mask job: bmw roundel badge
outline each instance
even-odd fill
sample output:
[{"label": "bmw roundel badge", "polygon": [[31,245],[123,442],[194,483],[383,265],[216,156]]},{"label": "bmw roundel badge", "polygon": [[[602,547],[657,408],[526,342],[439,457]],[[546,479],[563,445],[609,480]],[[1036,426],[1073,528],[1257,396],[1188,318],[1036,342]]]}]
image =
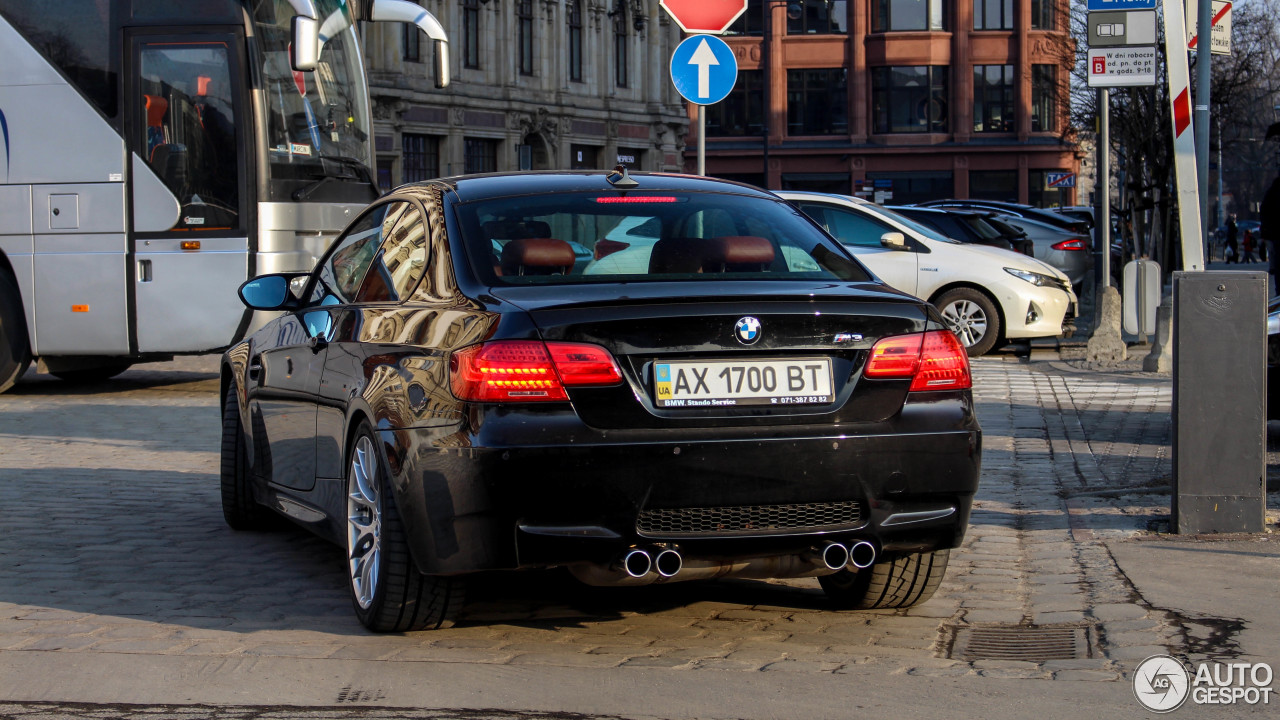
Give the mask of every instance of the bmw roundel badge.
[{"label": "bmw roundel badge", "polygon": [[740,319],[735,326],[735,333],[739,341],[745,345],[751,345],[757,342],[761,335],[761,322],[755,317],[748,316]]}]

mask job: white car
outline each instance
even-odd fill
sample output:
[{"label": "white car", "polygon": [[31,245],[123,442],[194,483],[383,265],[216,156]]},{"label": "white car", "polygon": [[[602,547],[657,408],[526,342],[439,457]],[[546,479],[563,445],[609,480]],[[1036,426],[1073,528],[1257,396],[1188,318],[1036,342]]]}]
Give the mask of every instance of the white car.
[{"label": "white car", "polygon": [[1009,340],[1060,336],[1075,313],[1077,301],[1069,279],[1057,269],[1025,255],[998,248],[956,242],[904,216],[859,198],[810,192],[780,191],[776,192],[828,231],[887,285],[932,302],[951,325],[971,356],[979,356]]}]

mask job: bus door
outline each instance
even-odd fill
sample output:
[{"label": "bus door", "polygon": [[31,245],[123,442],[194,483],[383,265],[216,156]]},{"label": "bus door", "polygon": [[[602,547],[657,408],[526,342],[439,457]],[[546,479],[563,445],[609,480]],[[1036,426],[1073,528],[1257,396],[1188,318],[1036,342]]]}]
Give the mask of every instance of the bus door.
[{"label": "bus door", "polygon": [[127,121],[131,159],[133,295],[136,340],[138,352],[196,352],[229,346],[246,315],[236,291],[249,275],[251,189],[248,159],[249,115],[244,83],[243,40],[239,31],[195,34],[151,29],[126,33],[130,62]]}]

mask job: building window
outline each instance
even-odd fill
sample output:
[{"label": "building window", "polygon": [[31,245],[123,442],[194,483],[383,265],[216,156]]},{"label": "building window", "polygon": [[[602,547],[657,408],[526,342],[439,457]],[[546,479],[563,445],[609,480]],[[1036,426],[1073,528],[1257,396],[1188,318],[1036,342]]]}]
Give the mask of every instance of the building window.
[{"label": "building window", "polygon": [[1013,30],[1013,0],[974,0],[974,30]]},{"label": "building window", "polygon": [[1056,30],[1056,17],[1058,0],[1031,0],[1031,28],[1038,30]]},{"label": "building window", "polygon": [[872,68],[872,97],[873,133],[947,133],[949,123],[947,80],[948,66],[897,66]]},{"label": "building window", "polygon": [[440,138],[433,136],[405,133],[402,137],[402,166],[404,182],[418,182],[439,177],[439,158]]},{"label": "building window", "polygon": [[580,145],[571,145],[570,151],[571,153],[570,164],[572,170],[596,169],[600,168],[599,161],[600,148],[594,146]]},{"label": "building window", "polygon": [[826,69],[789,70],[787,74],[788,92],[788,133],[794,136],[843,134],[848,132],[847,95],[847,70],[843,68]]},{"label": "building window", "polygon": [[1014,106],[1015,77],[1012,65],[976,65],[974,69],[974,132],[1011,132],[1015,131]]},{"label": "building window", "polygon": [[788,9],[787,33],[791,35],[802,34],[844,34],[848,32],[847,23],[847,4],[845,0],[806,0],[791,4],[800,6],[799,18],[791,19],[792,10]]},{"label": "building window", "polygon": [[969,172],[970,199],[1018,202],[1018,172],[1014,170],[982,171],[975,170]]},{"label": "building window", "polygon": [[534,75],[534,13],[532,0],[519,0],[516,4],[516,13],[518,33],[518,68],[520,75]]},{"label": "building window", "polygon": [[1031,170],[1028,174],[1028,204],[1038,207],[1049,208],[1067,206],[1071,204],[1071,199],[1074,188],[1054,188],[1048,187],[1048,172],[1071,172],[1067,170],[1050,171],[1038,170]]},{"label": "building window", "polygon": [[891,204],[910,204],[954,197],[954,180],[953,173],[946,171],[910,171],[906,172],[867,172],[865,185],[892,192]]},{"label": "building window", "polygon": [[707,137],[746,136],[759,136],[763,129],[763,95],[762,72],[758,70],[739,70],[738,79],[730,93],[722,102],[706,107]]},{"label": "building window", "polygon": [[615,0],[613,12],[609,13],[613,16],[615,75],[615,85],[620,88],[628,88],[629,66],[629,43],[628,30],[629,24],[628,13],[625,0]]},{"label": "building window", "polygon": [[1033,132],[1055,132],[1057,128],[1058,109],[1060,94],[1057,81],[1057,66],[1047,64],[1034,64],[1032,68],[1032,114],[1031,119]]},{"label": "building window", "polygon": [[899,31],[943,31],[947,26],[946,4],[944,0],[874,0],[871,7],[872,16],[871,23],[874,32]]},{"label": "building window", "polygon": [[380,191],[385,194],[390,191],[394,186],[392,169],[394,162],[394,158],[390,157],[378,156],[376,160],[377,181]]},{"label": "building window", "polygon": [[479,30],[480,14],[479,0],[463,0],[463,63],[466,68],[480,68],[480,34]]},{"label": "building window", "polygon": [[416,25],[405,23],[402,26],[402,47],[403,51],[402,56],[404,61],[420,62],[421,58],[420,49],[420,30]]},{"label": "building window", "polygon": [[747,8],[729,27],[725,32],[726,35],[743,35],[762,36],[764,23],[763,17],[762,0],[749,0]]},{"label": "building window", "polygon": [[583,82],[583,33],[581,0],[570,0],[567,5],[569,68],[570,81]]},{"label": "building window", "polygon": [[466,174],[497,172],[497,150],[499,141],[490,139],[464,138],[464,169]]}]

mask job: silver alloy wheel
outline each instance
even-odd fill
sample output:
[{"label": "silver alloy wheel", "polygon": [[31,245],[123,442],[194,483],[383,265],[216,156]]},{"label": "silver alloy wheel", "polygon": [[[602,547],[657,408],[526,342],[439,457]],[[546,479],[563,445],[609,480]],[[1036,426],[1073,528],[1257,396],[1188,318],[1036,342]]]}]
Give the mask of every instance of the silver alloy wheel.
[{"label": "silver alloy wheel", "polygon": [[372,605],[377,586],[381,551],[381,511],[378,464],[373,445],[368,436],[361,435],[357,441],[352,455],[348,481],[348,509],[347,538],[349,571],[354,595],[360,608],[367,609]]},{"label": "silver alloy wheel", "polygon": [[968,300],[958,299],[943,307],[941,315],[956,334],[966,348],[976,345],[984,338],[987,332],[988,322],[986,314],[978,304]]}]

